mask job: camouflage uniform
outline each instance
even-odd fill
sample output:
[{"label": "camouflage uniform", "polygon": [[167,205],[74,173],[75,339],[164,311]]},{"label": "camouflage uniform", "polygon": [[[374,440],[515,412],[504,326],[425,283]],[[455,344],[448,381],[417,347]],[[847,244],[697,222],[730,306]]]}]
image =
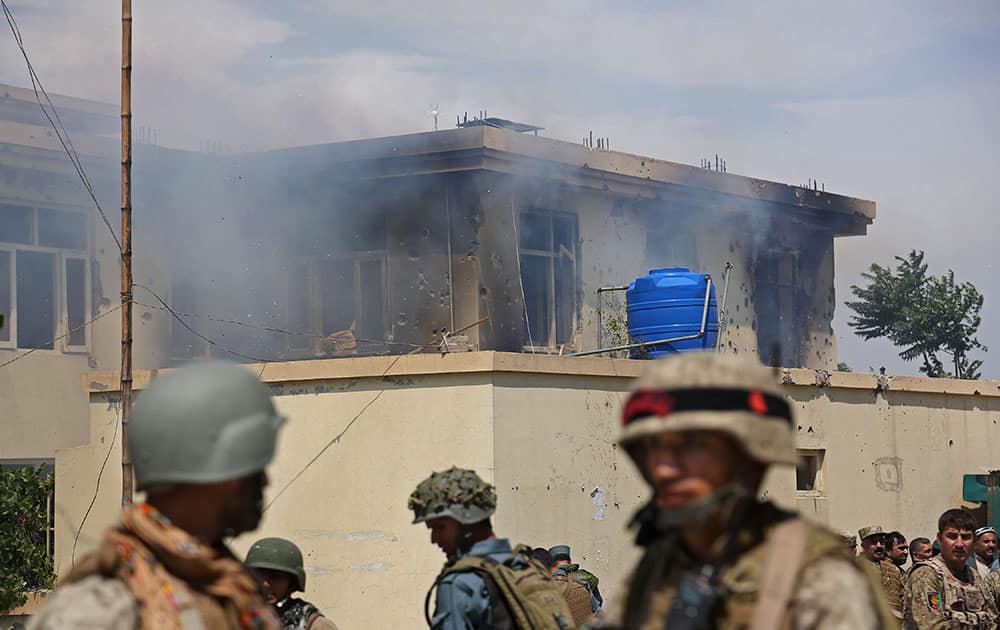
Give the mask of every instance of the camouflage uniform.
[{"label": "camouflage uniform", "polygon": [[900,568],[888,558],[885,558],[878,563],[878,568],[880,575],[880,580],[886,596],[886,600],[895,617],[899,619],[903,619],[904,581],[903,575]]},{"label": "camouflage uniform", "polygon": [[[883,600],[876,568],[856,561],[839,535],[754,498],[756,488],[748,487],[739,476],[706,499],[673,511],[659,508],[654,498],[632,520],[638,531],[635,542],[647,550],[628,580],[622,597],[616,598],[591,627],[636,630],[707,627],[732,630],[756,627],[861,630],[893,627],[895,623]],[[666,433],[692,431],[722,432],[740,445],[749,459],[761,465],[796,464],[792,412],[772,371],[749,359],[711,353],[693,353],[655,361],[638,381],[623,411],[623,429],[619,442],[646,476],[641,450],[644,440]],[[690,526],[719,511],[730,514],[725,536],[714,543],[728,547],[725,557],[717,553],[709,565],[699,560],[684,546],[682,525]]]},{"label": "camouflage uniform", "polygon": [[994,606],[987,603],[988,597],[976,572],[967,566],[963,566],[962,575],[955,575],[939,555],[926,561],[917,563],[910,572],[906,588],[904,629],[909,630],[953,629],[960,630],[983,630],[996,628],[996,618]]}]

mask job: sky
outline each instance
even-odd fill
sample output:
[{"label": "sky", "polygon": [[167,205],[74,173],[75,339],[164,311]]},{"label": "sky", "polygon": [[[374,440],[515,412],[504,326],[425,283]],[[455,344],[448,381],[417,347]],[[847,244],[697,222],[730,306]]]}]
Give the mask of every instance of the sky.
[{"label": "sky", "polygon": [[[1000,4],[994,0],[941,2],[875,0],[822,3],[799,0],[678,2],[639,0],[510,1],[501,3],[301,0],[292,4],[249,0],[176,0],[134,3],[134,125],[155,127],[159,144],[196,150],[208,141],[239,151],[432,130],[432,106],[438,106],[441,127],[450,126],[456,114],[487,109],[490,114],[543,126],[547,136],[575,141],[590,131],[610,138],[612,149],[691,164],[718,153],[726,159],[729,172],[794,184],[817,178],[830,191],[876,201],[878,215],[867,236],[838,239],[836,247],[837,333],[840,358],[858,372],[885,366],[890,374],[917,374],[918,364],[902,362],[889,342],[864,342],[847,325],[850,288],[871,263],[886,264],[914,249],[924,250],[932,274],[954,270],[959,280],[973,282],[985,296],[979,339],[989,347],[982,376],[1000,380],[1000,281],[996,280],[1000,151]],[[118,103],[120,70],[120,3],[115,0],[9,0],[35,68],[50,92]],[[27,72],[8,33],[0,37],[0,82],[27,86]]]}]

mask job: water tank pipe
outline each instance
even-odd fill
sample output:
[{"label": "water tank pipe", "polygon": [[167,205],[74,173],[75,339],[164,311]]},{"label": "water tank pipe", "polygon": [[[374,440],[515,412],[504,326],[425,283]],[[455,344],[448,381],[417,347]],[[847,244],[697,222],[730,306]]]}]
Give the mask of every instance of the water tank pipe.
[{"label": "water tank pipe", "polygon": [[706,275],[706,288],[701,325],[698,333],[691,335],[648,342],[641,342],[589,351],[578,352],[569,354],[564,356],[587,356],[617,351],[628,350],[644,347],[652,347],[670,343],[699,339],[705,336],[706,332],[711,290],[712,286],[712,280],[710,275]]},{"label": "water tank pipe", "polygon": [[716,352],[719,352],[721,348],[722,336],[723,331],[726,325],[727,316],[726,311],[727,298],[731,271],[734,267],[732,263],[727,261],[725,265],[724,274],[724,285],[721,306],[718,311],[718,328],[716,344]]}]

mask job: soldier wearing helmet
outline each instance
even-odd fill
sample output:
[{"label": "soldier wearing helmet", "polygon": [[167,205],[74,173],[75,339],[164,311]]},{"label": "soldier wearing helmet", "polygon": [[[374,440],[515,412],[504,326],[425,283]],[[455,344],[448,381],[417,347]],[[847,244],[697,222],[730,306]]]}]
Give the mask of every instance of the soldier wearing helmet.
[{"label": "soldier wearing helmet", "polygon": [[[529,626],[533,628],[573,628],[572,613],[549,576],[548,570],[530,557],[530,548],[519,546],[514,550],[507,539],[495,537],[490,519],[496,508],[497,496],[494,487],[480,478],[475,471],[453,467],[445,471],[436,472],[420,483],[409,497],[408,506],[414,513],[413,524],[424,523],[431,532],[431,541],[445,553],[448,561],[435,582],[436,598],[434,613],[426,619],[433,630],[480,630]],[[518,574],[509,574],[501,586],[482,565],[507,567]]]},{"label": "soldier wearing helmet", "polygon": [[224,544],[226,538],[256,529],[262,514],[263,490],[267,482],[265,469],[273,458],[278,430],[284,420],[274,408],[267,388],[246,369],[229,363],[207,362],[183,367],[159,377],[137,397],[131,416],[128,448],[134,463],[136,488],[146,492],[146,502],[128,506],[121,514],[119,523],[107,529],[98,548],[78,562],[29,626],[34,629],[65,628],[165,628],[280,629],[280,623],[261,595],[257,581]]},{"label": "soldier wearing helmet", "polygon": [[252,545],[246,556],[245,564],[256,573],[263,585],[267,602],[273,606],[281,621],[285,630],[337,630],[336,625],[322,614],[314,604],[291,596],[296,591],[304,592],[306,581],[301,550],[293,542],[281,538],[273,537],[260,539]]},{"label": "soldier wearing helmet", "polygon": [[654,492],[650,501],[633,519],[637,543],[646,550],[629,579],[623,596],[616,599],[596,627],[609,628],[849,628],[856,630],[897,626],[883,603],[876,576],[857,564],[839,536],[756,498],[769,466],[796,464],[792,410],[776,383],[775,374],[754,361],[711,353],[693,353],[651,362],[646,374],[638,380],[624,408],[619,442]]},{"label": "soldier wearing helmet", "polygon": [[[453,467],[445,471],[436,472],[420,483],[409,497],[408,506],[414,513],[414,524],[425,523],[431,534],[431,540],[446,556],[448,564],[452,564],[466,554],[487,557],[502,563],[511,553],[512,548],[508,540],[495,537],[490,519],[496,508],[497,498],[494,487],[480,478],[475,471]],[[485,581],[479,574],[473,572],[449,573],[437,583],[435,608],[431,622],[434,629],[488,628],[493,616]]]}]

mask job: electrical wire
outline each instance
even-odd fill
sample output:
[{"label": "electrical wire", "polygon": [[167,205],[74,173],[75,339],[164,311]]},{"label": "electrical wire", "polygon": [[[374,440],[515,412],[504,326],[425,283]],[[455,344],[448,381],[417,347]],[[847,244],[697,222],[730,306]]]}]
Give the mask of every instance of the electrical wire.
[{"label": "electrical wire", "polygon": [[71,566],[75,566],[75,554],[80,536],[87,520],[96,502],[100,489],[100,484],[107,464],[117,438],[120,424],[122,407],[120,398],[116,409],[116,417],[113,434],[97,477],[94,493],[75,535],[71,555]]},{"label": "electrical wire", "polygon": [[[276,494],[264,507],[262,511],[267,511],[285,492],[288,488],[300,478],[327,450],[335,444],[340,442],[341,438],[346,434],[357,421],[373,404],[379,400],[386,390],[383,388],[376,393],[347,424],[341,431],[327,442]],[[401,354],[396,356],[386,369],[381,373],[380,377],[384,378],[388,373],[404,355]]]},{"label": "electrical wire", "polygon": [[[66,332],[65,334],[58,336],[42,345],[53,344],[90,325],[102,318],[121,309],[124,306],[120,304],[119,305]],[[31,348],[21,354],[14,357],[3,363],[0,363],[0,369],[8,366],[16,362],[42,348]]]},{"label": "electrical wire", "polygon": [[222,351],[233,356],[251,361],[267,363],[269,359],[265,359],[241,353],[224,346],[212,339],[198,332],[182,319],[180,315],[171,307],[152,289],[144,285],[137,283],[133,283],[134,287],[143,289],[150,293],[176,320],[190,332],[199,338]]},{"label": "electrical wire", "polygon": [[[27,54],[19,28],[13,15],[5,0],[0,0],[0,4],[16,43],[26,63],[36,100],[43,113],[55,132],[56,136],[71,162],[85,188],[95,205],[101,217],[117,247],[120,255],[124,255],[121,241],[113,228],[96,195],[77,152],[67,131],[59,116],[58,112],[44,88]],[[52,113],[51,115],[42,102],[42,95]]]}]

